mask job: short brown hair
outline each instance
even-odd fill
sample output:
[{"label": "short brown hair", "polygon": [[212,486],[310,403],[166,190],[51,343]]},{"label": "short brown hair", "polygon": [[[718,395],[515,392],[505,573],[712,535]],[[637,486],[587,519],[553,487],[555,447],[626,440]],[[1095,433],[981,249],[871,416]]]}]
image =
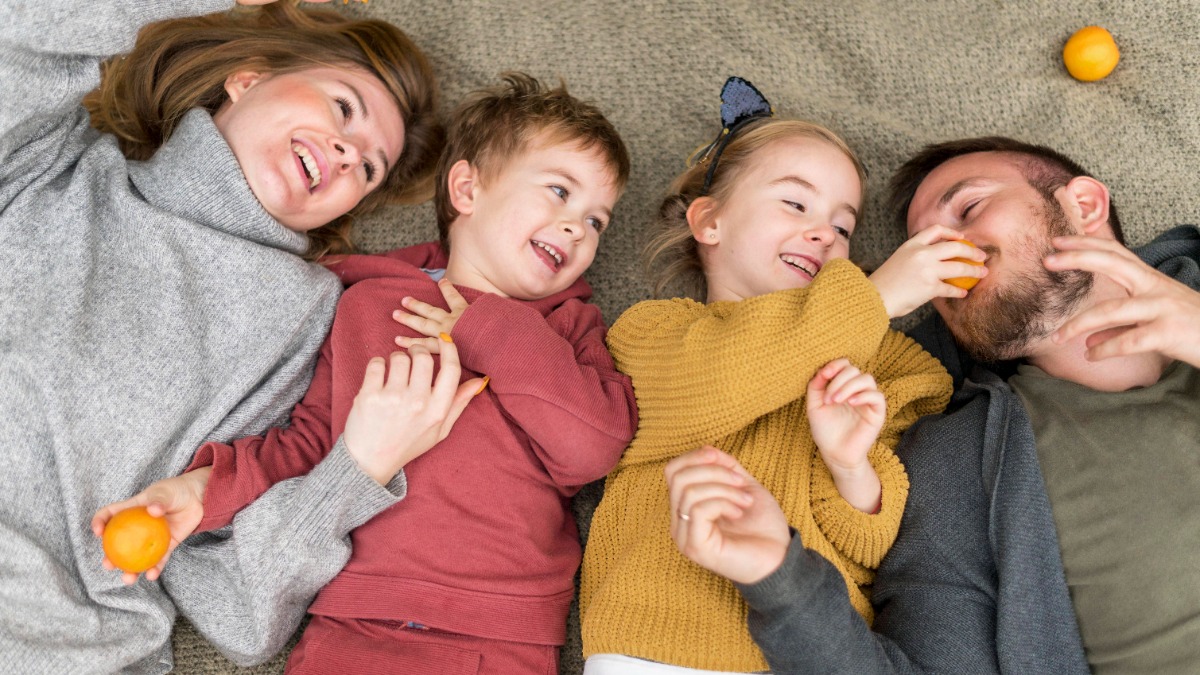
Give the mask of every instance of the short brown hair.
[{"label": "short brown hair", "polygon": [[161,21],[143,28],[131,53],[104,62],[100,86],[83,99],[95,128],[117,136],[121,150],[129,159],[148,160],[172,134],[187,110],[200,106],[213,115],[228,98],[223,84],[229,75],[245,69],[281,74],[324,66],[360,68],[378,78],[396,101],[405,126],[404,145],[400,157],[381,184],[348,213],[306,234],[310,242],[306,259],[350,251],[349,232],[354,219],[385,204],[422,201],[429,198],[433,166],[444,141],[444,132],[436,113],[438,91],[431,66],[423,53],[401,30],[382,20],[355,20],[328,9],[301,9],[288,2],[278,2],[258,8]]},{"label": "short brown hair", "polygon": [[[694,239],[687,218],[687,210],[695,199],[700,197],[709,165],[708,158],[695,159],[708,147],[704,146],[693,153],[684,172],[673,181],[660,207],[655,233],[644,248],[643,258],[647,271],[654,283],[654,294],[660,298],[668,286],[679,284],[687,296],[703,301],[708,291],[698,244]],[[755,152],[778,140],[789,138],[810,138],[825,142],[839,150],[853,163],[865,191],[866,172],[859,159],[842,138],[826,127],[802,120],[772,118],[750,124],[737,132],[722,151],[707,195],[719,203],[727,201],[737,179],[753,159]]]},{"label": "short brown hair", "polygon": [[[1001,136],[990,136],[957,140],[928,145],[901,166],[889,182],[886,208],[893,222],[903,231],[907,231],[907,214],[916,191],[925,178],[935,169],[949,160],[964,155],[988,152],[1002,153],[1011,156],[1029,184],[1049,203],[1054,203],[1054,192],[1077,176],[1095,177],[1075,161],[1048,147],[1032,144]],[[1125,243],[1115,204],[1110,197],[1109,210],[1109,222],[1117,242]]]},{"label": "short brown hair", "polygon": [[442,246],[448,251],[450,226],[459,214],[451,202],[447,181],[450,168],[460,160],[466,160],[479,171],[482,180],[495,175],[508,160],[524,150],[534,137],[544,132],[549,134],[552,141],[565,143],[574,142],[586,149],[598,147],[612,169],[617,190],[622,191],[630,173],[630,160],[625,146],[617,131],[598,108],[569,94],[564,83],[550,90],[531,76],[517,71],[501,74],[502,84],[472,93],[452,114],[448,127],[447,143],[437,164],[434,204]]}]

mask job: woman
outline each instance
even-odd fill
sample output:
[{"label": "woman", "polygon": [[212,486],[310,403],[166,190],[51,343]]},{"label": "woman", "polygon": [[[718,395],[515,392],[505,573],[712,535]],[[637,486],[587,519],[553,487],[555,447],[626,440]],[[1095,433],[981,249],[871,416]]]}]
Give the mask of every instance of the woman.
[{"label": "woman", "polygon": [[[128,670],[162,672],[171,668],[169,638],[177,604],[206,635],[239,661],[260,658],[277,650],[294,629],[313,593],[345,563],[345,533],[396,499],[347,463],[271,491],[237,521],[235,537],[217,536],[177,550],[163,585],[144,583],[126,590],[118,576],[100,568],[101,548],[88,527],[92,512],[186,466],[201,443],[256,433],[279,421],[306,389],[316,351],[328,330],[340,285],[332,274],[305,260],[346,249],[348,222],[379,205],[424,193],[442,135],[434,116],[436,89],[426,57],[397,29],[378,21],[351,21],[332,12],[306,13],[282,4],[243,14],[174,18],[231,8],[229,0],[91,4],[42,1],[7,4],[0,28],[0,229],[8,243],[0,254],[0,442],[5,485],[0,497],[0,650],[18,670],[62,672]],[[298,490],[331,495],[321,515],[289,509],[288,495]],[[99,66],[104,57],[128,49],[140,22],[171,19],[144,29],[132,53]]]}]

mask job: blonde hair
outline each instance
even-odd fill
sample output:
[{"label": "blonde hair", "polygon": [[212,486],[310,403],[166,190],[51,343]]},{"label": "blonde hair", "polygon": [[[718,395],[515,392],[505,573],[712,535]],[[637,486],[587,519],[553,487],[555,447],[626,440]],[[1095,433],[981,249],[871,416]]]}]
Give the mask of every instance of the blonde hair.
[{"label": "blonde hair", "polygon": [[502,84],[472,93],[451,115],[446,146],[437,164],[434,204],[442,247],[448,251],[450,226],[459,214],[451,202],[447,181],[450,169],[460,160],[466,160],[476,168],[484,179],[496,175],[510,159],[522,152],[534,137],[545,132],[553,143],[576,143],[584,149],[598,148],[612,170],[617,191],[623,190],[630,172],[630,158],[618,131],[596,106],[573,97],[560,80],[559,87],[548,88],[530,75],[519,72],[506,72],[501,75]]},{"label": "blonde hair", "polygon": [[[687,210],[695,199],[700,196],[711,159],[699,156],[708,146],[704,146],[691,154],[686,170],[674,180],[660,206],[654,233],[643,250],[643,260],[649,276],[653,280],[655,297],[662,297],[666,288],[678,284],[686,296],[703,301],[707,293],[707,285],[699,248],[687,220]],[[858,158],[841,137],[823,126],[808,121],[771,118],[745,126],[730,140],[721,154],[707,195],[720,204],[728,200],[739,177],[759,150],[776,141],[789,138],[811,138],[828,143],[842,152],[854,165],[861,181],[865,186],[866,172]]]},{"label": "blonde hair", "polygon": [[381,20],[354,20],[328,9],[299,9],[289,2],[278,2],[250,10],[168,20],[143,27],[130,54],[111,58],[103,64],[101,84],[83,99],[96,129],[116,136],[123,154],[134,160],[148,160],[172,133],[189,109],[201,107],[213,115],[228,98],[224,86],[227,76],[246,69],[278,75],[323,66],[358,68],[378,78],[396,101],[405,126],[404,146],[400,158],[379,187],[369,194],[348,213],[307,234],[310,244],[305,257],[312,261],[325,254],[351,251],[349,235],[353,220],[386,204],[420,202],[430,197],[432,171],[445,136],[436,114],[437,86],[428,59],[401,30]]}]

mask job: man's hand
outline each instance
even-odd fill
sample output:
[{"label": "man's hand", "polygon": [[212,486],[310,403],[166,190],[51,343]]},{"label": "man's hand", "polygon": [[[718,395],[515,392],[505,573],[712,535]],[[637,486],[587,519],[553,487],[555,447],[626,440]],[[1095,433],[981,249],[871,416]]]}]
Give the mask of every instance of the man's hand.
[{"label": "man's hand", "polygon": [[[157,481],[130,499],[107,505],[98,510],[91,520],[91,528],[96,537],[102,537],[107,524],[115,514],[126,509],[139,506],[146,507],[151,516],[165,516],[170,532],[170,539],[167,552],[159,563],[145,572],[146,579],[152,581],[159,578],[173,550],[185,539],[193,533],[203,517],[203,500],[212,467],[203,467],[178,476]],[[126,585],[131,585],[137,581],[139,574],[124,572],[121,578]],[[102,560],[103,568],[110,570],[116,569],[106,555]]]},{"label": "man's hand", "polygon": [[932,299],[940,297],[965,298],[968,291],[947,283],[945,279],[964,277],[982,278],[988,274],[987,267],[951,260],[956,257],[984,262],[987,257],[983,251],[962,242],[964,238],[962,234],[948,227],[936,225],[917,233],[897,249],[869,278],[879,291],[889,317],[894,318],[906,315]]},{"label": "man's hand", "polygon": [[421,345],[413,346],[408,353],[396,352],[391,355],[385,381],[385,360],[380,357],[372,358],[367,365],[363,383],[350,411],[343,436],[348,451],[365,473],[385,486],[401,468],[445,438],[470,400],[483,389],[483,379],[475,378],[459,384],[461,372],[457,351],[452,343],[445,343],[441,349],[440,370],[435,381],[433,376],[434,364],[432,355]]},{"label": "man's hand", "polygon": [[407,312],[403,310],[393,311],[393,319],[417,332],[427,336],[426,338],[395,337],[395,341],[398,346],[407,349],[419,344],[435,354],[439,353],[443,344],[451,341],[450,336],[458,320],[470,305],[446,278],[438,280],[438,286],[449,307],[449,311],[440,308],[410,297],[403,298],[401,304]]},{"label": "man's hand", "polygon": [[1045,258],[1044,266],[1051,271],[1081,270],[1104,275],[1126,290],[1130,296],[1102,302],[1070,319],[1051,336],[1055,343],[1064,343],[1086,334],[1087,358],[1093,361],[1142,353],[1156,353],[1200,367],[1200,293],[1150,267],[1123,245],[1113,240],[1086,236],[1056,237],[1053,242],[1059,252]]},{"label": "man's hand", "polygon": [[709,445],[674,459],[664,468],[670,499],[670,533],[682,554],[708,570],[739,583],[747,584],[759,581],[777,569],[783,562],[790,540],[787,520],[775,498],[744,469],[733,457]]}]

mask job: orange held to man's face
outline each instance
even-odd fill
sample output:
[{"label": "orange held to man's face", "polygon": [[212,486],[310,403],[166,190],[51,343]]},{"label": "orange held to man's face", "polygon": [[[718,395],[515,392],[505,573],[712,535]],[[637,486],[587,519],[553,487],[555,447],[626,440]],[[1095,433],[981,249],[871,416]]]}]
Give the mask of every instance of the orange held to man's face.
[{"label": "orange held to man's face", "polygon": [[[957,277],[953,278],[945,279],[946,282],[952,285],[965,290],[970,290],[981,280],[976,277]],[[980,266],[985,264],[975,260],[964,258],[956,258],[949,259],[956,262],[961,262],[973,265]],[[964,239],[960,242],[975,248],[976,246],[971,241]]]}]

